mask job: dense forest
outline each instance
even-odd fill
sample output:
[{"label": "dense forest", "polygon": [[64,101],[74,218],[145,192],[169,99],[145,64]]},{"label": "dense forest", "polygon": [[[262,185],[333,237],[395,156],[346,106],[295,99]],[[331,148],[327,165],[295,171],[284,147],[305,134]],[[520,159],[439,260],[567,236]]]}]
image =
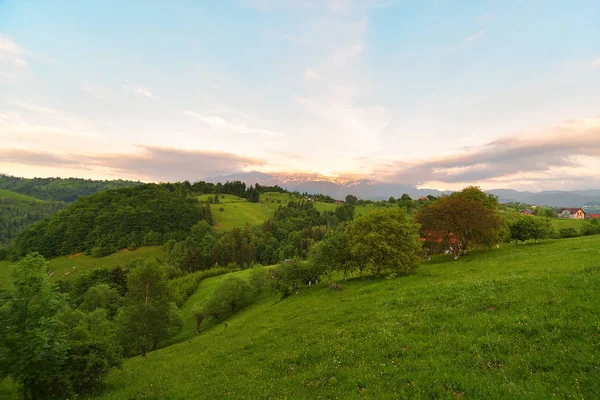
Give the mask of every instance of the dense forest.
[{"label": "dense forest", "polygon": [[123,180],[107,180],[103,181],[75,178],[36,178],[30,179],[5,175],[0,175],[0,189],[3,189],[22,194],[43,200],[50,200],[68,202],[74,202],[80,197],[89,195],[106,190],[141,185],[143,183]]},{"label": "dense forest", "polygon": [[192,226],[205,217],[205,210],[196,199],[188,197],[189,191],[184,184],[169,184],[163,185],[147,184],[140,186],[111,190],[82,198],[64,210],[47,219],[38,222],[19,234],[15,240],[14,253],[20,257],[34,250],[47,257],[85,252],[100,257],[124,248],[161,244],[167,240],[184,238]]},{"label": "dense forest", "polygon": [[66,204],[62,202],[48,201],[43,201],[3,190],[0,190],[0,247],[8,246],[18,233],[25,228],[35,222],[43,219],[65,208]]}]

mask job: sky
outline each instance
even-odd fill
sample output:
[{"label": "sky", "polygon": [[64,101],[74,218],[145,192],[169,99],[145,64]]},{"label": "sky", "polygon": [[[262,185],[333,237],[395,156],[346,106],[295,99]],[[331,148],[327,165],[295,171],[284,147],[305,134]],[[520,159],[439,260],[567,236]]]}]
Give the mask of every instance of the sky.
[{"label": "sky", "polygon": [[53,176],[154,181],[194,180],[247,171],[316,173],[331,176],[346,176],[450,190],[476,184],[485,189],[567,190],[600,189],[600,1],[562,1],[244,0],[146,0],[140,1],[0,0],[0,173],[28,177]]}]

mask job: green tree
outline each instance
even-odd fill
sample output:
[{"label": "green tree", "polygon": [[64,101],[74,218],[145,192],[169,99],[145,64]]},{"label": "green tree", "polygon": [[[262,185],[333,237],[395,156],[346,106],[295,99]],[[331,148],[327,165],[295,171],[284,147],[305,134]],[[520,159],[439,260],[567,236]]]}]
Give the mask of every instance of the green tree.
[{"label": "green tree", "polygon": [[216,288],[206,307],[206,314],[218,320],[221,320],[247,304],[250,300],[252,291],[249,285],[244,281],[238,278],[233,277],[229,277]]},{"label": "green tree", "polygon": [[269,275],[267,270],[259,266],[251,269],[249,280],[250,284],[255,290],[258,295],[262,294],[269,286]]},{"label": "green tree", "polygon": [[342,271],[344,275],[344,280],[347,280],[348,273],[352,271],[355,266],[349,246],[348,241],[348,235],[345,229],[330,230],[324,237],[323,240],[313,246],[309,254],[309,261],[318,266],[321,270],[329,272],[338,271]]},{"label": "green tree", "polygon": [[124,300],[125,306],[118,311],[117,320],[124,347],[130,351],[138,350],[144,357],[148,348],[155,349],[160,341],[175,335],[181,329],[182,323],[168,286],[164,268],[155,260],[144,260],[129,273],[128,280],[128,291]]},{"label": "green tree", "polygon": [[90,313],[84,313],[80,311],[74,311],[68,318],[70,350],[64,373],[71,383],[76,393],[84,393],[99,387],[102,383],[104,378],[112,368],[119,367],[122,363],[122,350],[117,335],[117,328],[115,324],[108,320],[106,310],[100,308]]},{"label": "green tree", "polygon": [[114,317],[120,305],[121,298],[116,289],[106,284],[99,284],[90,288],[83,296],[84,301],[80,306],[81,311],[90,312],[100,308],[106,310],[108,316]]},{"label": "green tree", "polygon": [[528,240],[535,240],[536,242],[542,239],[552,237],[554,230],[549,219],[540,218],[535,216],[526,215],[517,217],[509,226],[510,233],[510,237],[514,240],[517,245],[519,241],[523,243]]},{"label": "green tree", "polygon": [[62,315],[68,308],[65,298],[50,284],[47,272],[48,262],[41,256],[35,253],[26,256],[18,263],[14,270],[13,290],[0,312],[0,376],[7,375],[20,385],[25,400],[46,398],[67,391],[70,384],[62,373],[69,355],[69,343]]},{"label": "green tree", "polygon": [[348,232],[348,244],[352,255],[362,268],[366,267],[372,270],[376,276],[382,273],[393,273],[401,275],[408,274],[414,271],[419,265],[422,245],[419,235],[419,225],[410,221],[405,211],[397,208],[381,209],[372,211],[359,217],[347,226]]},{"label": "green tree", "polygon": [[358,198],[355,196],[351,194],[350,194],[345,197],[345,203],[348,205],[353,206],[357,204]]}]

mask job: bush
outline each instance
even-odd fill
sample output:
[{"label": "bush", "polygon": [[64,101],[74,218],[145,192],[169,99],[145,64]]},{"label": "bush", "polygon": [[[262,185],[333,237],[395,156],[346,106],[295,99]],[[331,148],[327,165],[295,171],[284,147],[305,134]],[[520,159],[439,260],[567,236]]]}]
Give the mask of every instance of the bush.
[{"label": "bush", "polygon": [[249,278],[250,284],[256,292],[259,295],[268,289],[270,284],[270,278],[269,274],[267,270],[261,267],[254,267],[250,273],[250,277]]},{"label": "bush", "polygon": [[224,210],[224,207],[220,207],[219,210],[221,212],[225,211]]},{"label": "bush", "polygon": [[570,228],[562,228],[559,230],[559,234],[561,238],[571,238],[579,236],[579,233],[576,228],[572,227],[568,227]]},{"label": "bush", "polygon": [[[582,235],[586,236],[600,234],[600,220],[598,219],[591,219],[588,223],[583,226],[581,230]],[[2,258],[0,254],[0,259]]]},{"label": "bush", "polygon": [[238,278],[230,277],[220,284],[215,290],[205,309],[206,315],[220,321],[249,303],[252,297],[252,290],[246,282]]},{"label": "bush", "polygon": [[272,283],[272,287],[281,293],[283,297],[287,297],[293,292],[297,293],[302,283],[303,274],[301,262],[294,260],[285,260],[269,271],[273,280]]}]

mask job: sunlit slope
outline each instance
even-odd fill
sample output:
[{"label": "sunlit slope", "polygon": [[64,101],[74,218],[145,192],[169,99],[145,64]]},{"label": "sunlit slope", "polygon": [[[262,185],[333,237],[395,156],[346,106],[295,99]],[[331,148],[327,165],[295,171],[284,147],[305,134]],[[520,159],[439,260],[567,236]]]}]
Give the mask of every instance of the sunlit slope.
[{"label": "sunlit slope", "polygon": [[[113,267],[119,265],[124,266],[128,263],[136,259],[147,258],[165,258],[165,252],[163,246],[145,246],[132,251],[125,249],[102,258],[97,258],[86,255],[82,253],[74,255],[57,257],[49,260],[49,270],[53,273],[49,280],[56,282],[61,279],[70,280],[85,272],[102,267]],[[11,273],[14,263],[6,261],[0,261],[0,289],[5,289],[9,287],[11,283]]]},{"label": "sunlit slope", "polygon": [[[149,354],[146,359],[138,357],[126,361],[122,370],[114,371],[109,378],[109,388],[99,397],[105,399],[142,398],[180,399],[253,398],[400,398],[443,398],[447,399],[518,398],[536,399],[559,398],[600,399],[600,236],[543,242],[539,245],[507,246],[482,253],[474,253],[456,262],[445,256],[426,264],[413,276],[393,279],[356,279],[342,284],[342,291],[332,292],[323,283],[281,300],[276,295],[264,296],[256,303],[228,320],[182,342]],[[205,280],[199,289],[209,291],[209,280]]]}]

